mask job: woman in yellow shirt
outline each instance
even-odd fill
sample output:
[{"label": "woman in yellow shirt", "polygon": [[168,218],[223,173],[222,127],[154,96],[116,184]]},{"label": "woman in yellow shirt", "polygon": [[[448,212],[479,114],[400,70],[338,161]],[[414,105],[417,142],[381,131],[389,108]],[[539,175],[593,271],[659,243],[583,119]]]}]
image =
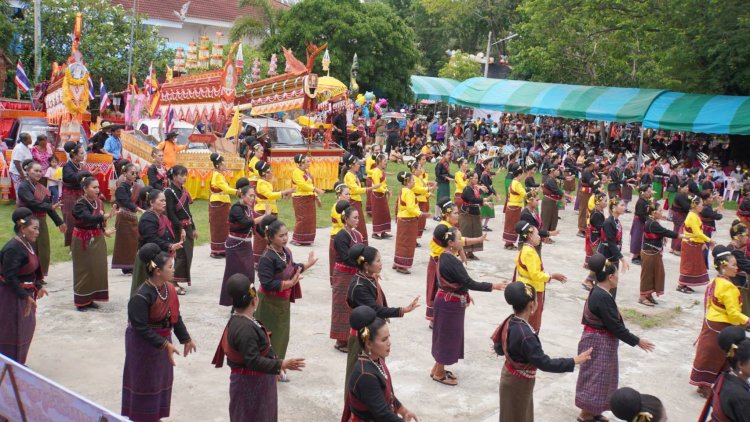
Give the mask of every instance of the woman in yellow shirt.
[{"label": "woman in yellow shirt", "polygon": [[403,274],[410,274],[409,269],[412,267],[414,254],[417,242],[417,235],[419,218],[425,214],[419,207],[416,196],[413,190],[415,183],[416,176],[410,173],[402,171],[398,173],[397,180],[402,183],[403,187],[399,196],[399,208],[397,218],[397,233],[393,269]]},{"label": "woman in yellow shirt", "polygon": [[335,249],[333,241],[337,233],[343,228],[344,224],[341,217],[341,213],[350,205],[350,195],[348,186],[342,182],[335,182],[333,190],[337,197],[336,201],[332,207],[330,213],[332,225],[330,232],[329,251],[329,278],[331,282],[335,263]]},{"label": "woman in yellow shirt", "polygon": [[210,244],[211,251],[210,256],[214,258],[221,258],[225,256],[225,242],[229,232],[228,219],[231,204],[231,200],[230,196],[236,195],[237,190],[229,185],[223,172],[227,169],[224,161],[224,157],[217,153],[211,153],[210,158],[214,168],[210,183],[209,211],[208,216],[210,230],[211,246]]},{"label": "woman in yellow shirt", "polygon": [[468,169],[468,160],[465,158],[460,158],[458,162],[460,170],[455,172],[454,175],[455,188],[454,197],[454,202],[457,208],[460,209],[463,203],[462,196],[464,189],[468,185],[468,181],[466,177],[466,172]]},{"label": "woman in yellow shirt", "polygon": [[249,160],[247,166],[247,177],[251,184],[251,188],[255,189],[257,181],[260,177],[256,170],[256,166],[258,162],[262,160],[264,156],[264,151],[263,144],[257,141],[252,144],[251,149],[249,153]]},{"label": "woman in yellow shirt", "polygon": [[[376,165],[376,158],[380,153],[380,146],[376,144],[366,147],[365,169],[366,179],[366,187],[373,187],[373,180],[372,173]],[[372,216],[373,204],[373,200],[372,191],[367,193],[366,211],[368,215]]]},{"label": "woman in yellow shirt", "polygon": [[529,318],[529,323],[537,334],[540,331],[542,314],[544,307],[546,284],[553,280],[557,280],[563,283],[567,282],[567,277],[559,273],[554,273],[550,274],[544,271],[544,266],[536,248],[540,244],[541,240],[538,229],[526,221],[519,221],[515,227],[517,233],[523,241],[519,254],[515,261],[516,265],[513,281],[519,281],[534,287],[537,297],[537,310]]},{"label": "woman in yellow shirt", "polygon": [[314,179],[308,170],[311,164],[310,157],[302,154],[298,154],[294,156],[294,161],[297,166],[292,173],[292,186],[297,189],[292,195],[294,213],[295,217],[295,224],[291,244],[298,246],[305,246],[312,245],[314,241],[316,233],[316,206],[320,208],[321,204],[318,195],[322,195],[324,191],[314,186]]},{"label": "woman in yellow shirt", "polygon": [[[701,331],[696,344],[696,353],[690,377],[690,384],[697,386],[699,394],[706,398],[711,391],[711,387],[725,365],[727,355],[720,348],[717,340],[719,332],[726,327],[734,325],[750,328],[750,322],[747,315],[742,314],[742,302],[739,288],[730,280],[736,276],[738,270],[736,258],[732,254],[730,249],[722,245],[718,245],[713,249],[714,265],[718,273],[717,277],[708,285],[705,297],[705,314]],[[696,257],[696,261],[704,261]]]},{"label": "woman in yellow shirt", "polygon": [[366,220],[362,203],[362,195],[375,189],[380,187],[380,185],[374,185],[370,187],[363,188],[357,176],[360,168],[360,163],[357,157],[348,152],[344,154],[343,161],[344,165],[347,170],[343,179],[344,183],[349,187],[350,193],[350,203],[358,210],[360,218],[357,229],[363,237],[363,243],[368,245],[368,237],[366,224]]},{"label": "woman in yellow shirt", "polygon": [[[281,191],[274,191],[272,183],[273,177],[271,166],[266,161],[257,161],[255,168],[259,176],[256,186],[256,201],[253,210],[253,218],[257,218],[267,214],[266,209],[270,209],[270,213],[278,217],[278,208],[276,202],[278,199],[289,198],[296,189],[294,187]],[[256,269],[260,259],[267,247],[267,239],[255,230],[253,232],[253,252]]]},{"label": "woman in yellow shirt", "polygon": [[368,200],[368,205],[372,202],[373,207],[372,216],[372,229],[373,233],[372,237],[376,239],[386,239],[393,236],[389,233],[391,230],[391,215],[389,205],[389,201],[391,194],[390,190],[388,189],[386,177],[387,157],[385,154],[376,155],[375,166],[372,171],[372,180],[374,184],[379,184],[380,186],[372,191],[372,201]]},{"label": "woman in yellow shirt", "polygon": [[[423,213],[421,217],[419,217],[417,239],[421,238],[424,232],[425,227],[429,212],[429,200],[432,191],[435,187],[435,182],[431,182],[427,180],[427,176],[424,170],[424,165],[418,160],[411,164],[411,172],[414,177],[414,186],[412,190],[415,193],[419,209]],[[419,247],[419,242],[415,243]]]},{"label": "woman in yellow shirt", "polygon": [[526,192],[523,181],[521,182],[524,173],[522,168],[518,164],[514,163],[509,166],[508,172],[512,175],[512,180],[509,189],[504,210],[505,216],[503,235],[503,239],[505,242],[505,249],[511,250],[516,249],[515,243],[517,243],[518,235],[514,228],[520,219],[521,213],[525,203]]},{"label": "woman in yellow shirt", "polygon": [[683,230],[684,236],[682,240],[682,251],[680,257],[680,269],[679,284],[677,291],[688,294],[695,292],[690,286],[703,286],[707,284],[709,280],[706,264],[703,256],[703,251],[705,247],[713,248],[714,242],[702,231],[702,224],[699,214],[702,209],[703,203],[701,197],[697,195],[691,195],[689,198],[691,202],[691,208],[683,224]]}]

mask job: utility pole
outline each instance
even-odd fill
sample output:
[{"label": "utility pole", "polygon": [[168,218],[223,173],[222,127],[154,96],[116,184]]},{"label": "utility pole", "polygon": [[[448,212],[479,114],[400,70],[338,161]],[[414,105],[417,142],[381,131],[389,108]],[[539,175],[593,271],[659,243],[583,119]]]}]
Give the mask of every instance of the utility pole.
[{"label": "utility pole", "polygon": [[41,54],[40,50],[41,28],[41,0],[34,0],[33,6],[34,28],[34,60],[33,83],[35,83],[39,81],[41,74]]},{"label": "utility pole", "polygon": [[485,60],[484,77],[487,78],[488,76],[488,71],[490,54],[492,31],[490,31],[488,35],[487,47],[486,51]]},{"label": "utility pole", "polygon": [[133,55],[134,43],[134,37],[136,14],[136,1],[138,0],[133,0],[132,14],[131,19],[131,25],[130,38],[128,52],[128,63],[127,84],[130,85],[132,78],[131,74],[132,66]]}]

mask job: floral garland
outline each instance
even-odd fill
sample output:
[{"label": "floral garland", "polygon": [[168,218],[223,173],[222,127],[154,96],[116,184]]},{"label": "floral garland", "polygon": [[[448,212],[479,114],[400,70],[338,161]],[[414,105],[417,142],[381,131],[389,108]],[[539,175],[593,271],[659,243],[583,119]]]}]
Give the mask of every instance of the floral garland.
[{"label": "floral garland", "polygon": [[[82,114],[87,110],[89,103],[89,91],[87,85],[87,80],[86,76],[76,80],[72,75],[68,66],[65,70],[65,74],[62,87],[63,93],[63,102],[68,111],[72,114]],[[72,87],[71,86],[79,87],[81,93],[80,98],[75,98]]]}]

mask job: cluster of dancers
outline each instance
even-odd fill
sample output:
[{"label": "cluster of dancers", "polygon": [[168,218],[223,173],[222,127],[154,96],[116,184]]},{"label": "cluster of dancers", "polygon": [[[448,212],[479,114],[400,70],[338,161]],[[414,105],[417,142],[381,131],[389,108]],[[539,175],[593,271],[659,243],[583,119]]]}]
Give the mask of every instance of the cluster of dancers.
[{"label": "cluster of dancers", "polygon": [[[579,229],[585,240],[588,297],[581,312],[583,329],[575,358],[552,358],[544,354],[540,337],[547,282],[567,282],[567,276],[544,269],[541,246],[557,234],[558,211],[572,195],[566,192],[566,171],[557,157],[551,155],[540,187],[534,180],[535,163],[509,164],[502,239],[507,249],[518,250],[512,282],[479,282],[470,277],[464,263],[479,258],[499,194],[493,190],[491,160],[480,160],[472,171],[464,158],[457,161],[459,170],[451,174],[451,151],[443,150],[431,182],[425,170],[426,157],[420,156],[396,177],[401,186],[396,198],[395,250],[392,269],[409,275],[430,211],[430,197],[436,194],[435,218],[439,220],[431,235],[427,270],[425,315],[432,333],[432,381],[455,388],[464,380],[448,368],[464,358],[465,310],[474,303],[470,292],[502,291],[513,312],[491,335],[495,351],[505,359],[500,373],[499,404],[501,422],[534,420],[533,394],[536,371],[573,372],[578,365],[575,404],[580,410],[577,421],[605,421],[607,409],[623,420],[666,421],[666,411],[658,399],[628,388],[618,389],[619,342],[651,352],[656,346],[627,329],[616,303],[619,274],[630,266],[621,249],[623,229],[619,219],[628,207],[622,191],[626,184],[639,183],[630,247],[631,262],[641,266],[640,304],[653,307],[664,292],[665,273],[662,258],[665,238],[673,238],[672,249],[681,256],[678,291],[687,294],[706,284],[706,310],[690,380],[708,400],[705,413],[720,421],[746,421],[750,412],[750,340],[745,339],[748,301],[742,300],[750,266],[747,225],[750,221],[750,201],[743,201],[731,229],[729,246],[716,245],[711,236],[722,209],[712,210],[713,194],[702,189],[695,178],[677,181],[678,190],[670,202],[673,231],[661,226],[663,207],[654,200],[651,181],[641,173],[640,180],[619,179],[617,172],[591,160],[585,162],[579,178]],[[19,186],[18,205],[12,216],[15,235],[1,250],[0,312],[9,323],[0,328],[0,353],[25,364],[34,331],[36,302],[47,294],[45,277],[49,267],[47,216],[65,233],[74,269],[74,306],[83,312],[108,299],[106,236],[116,236],[111,267],[132,274],[122,392],[122,414],[136,421],[155,421],[169,416],[175,355],[189,355],[197,349],[180,312],[179,297],[191,283],[190,270],[197,231],[190,209],[192,200],[185,187],[188,169],[179,165],[164,166],[163,152],[156,150],[146,186],[136,183],[138,173],[132,163],[119,162],[115,204],[108,213],[100,198],[98,180],[83,169],[80,144],[66,143],[69,160],[63,168],[62,204],[53,203],[45,186],[38,183],[41,171],[33,160],[22,163],[28,178]],[[278,419],[277,382],[289,382],[289,371],[303,370],[306,359],[286,357],[290,338],[291,304],[302,298],[302,276],[319,260],[312,251],[304,262],[296,262],[287,244],[312,245],[315,239],[316,206],[323,191],[315,186],[308,156],[296,155],[292,189],[275,191],[271,167],[263,158],[263,145],[254,144],[248,162],[248,176],[230,185],[223,174],[224,158],[215,152],[210,158],[215,168],[210,185],[209,213],[211,257],[226,259],[219,304],[231,307],[232,314],[221,336],[212,363],[230,366],[230,419],[234,421],[273,421]],[[337,199],[330,210],[329,269],[331,292],[330,338],[337,350],[347,354],[341,421],[417,421],[417,414],[396,398],[393,377],[386,363],[391,347],[389,324],[420,307],[419,297],[400,307],[389,306],[381,281],[383,264],[380,251],[369,244],[366,217],[370,208],[373,239],[391,239],[390,188],[386,179],[387,158],[375,146],[365,161],[366,181],[360,181],[360,159],[345,153],[341,181],[333,187]],[[279,220],[277,201],[289,198],[294,201],[294,228]],[[709,281],[707,252],[711,250],[717,276]],[[115,229],[106,225],[114,216]],[[449,184],[456,184],[452,199]],[[182,347],[173,344],[173,333]]]}]

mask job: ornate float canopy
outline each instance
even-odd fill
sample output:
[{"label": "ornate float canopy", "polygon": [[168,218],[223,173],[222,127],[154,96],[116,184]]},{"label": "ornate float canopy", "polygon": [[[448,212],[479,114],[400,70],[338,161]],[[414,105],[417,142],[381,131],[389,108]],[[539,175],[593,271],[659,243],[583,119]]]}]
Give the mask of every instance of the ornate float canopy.
[{"label": "ornate float canopy", "polygon": [[228,56],[223,68],[194,74],[176,77],[161,85],[160,92],[161,97],[159,109],[164,116],[167,109],[171,107],[177,119],[189,121],[205,118],[212,122],[223,123],[232,117],[239,75],[233,59],[235,50],[239,44],[234,44]]},{"label": "ornate float canopy", "polygon": [[76,16],[70,58],[61,66],[55,66],[44,96],[44,101],[48,119],[51,124],[62,124],[70,121],[81,122],[89,104],[90,96],[88,84],[89,73],[83,61],[82,55],[79,50],[82,25],[82,14],[77,12]]},{"label": "ornate float canopy", "polygon": [[238,95],[237,100],[238,105],[252,105],[251,115],[256,115],[297,110],[311,111],[315,109],[315,95],[318,78],[312,71],[316,56],[326,48],[328,44],[318,47],[312,43],[307,45],[307,64],[303,63],[297,59],[289,49],[283,48],[286,64],[286,73],[274,76],[245,85],[245,91]]}]

